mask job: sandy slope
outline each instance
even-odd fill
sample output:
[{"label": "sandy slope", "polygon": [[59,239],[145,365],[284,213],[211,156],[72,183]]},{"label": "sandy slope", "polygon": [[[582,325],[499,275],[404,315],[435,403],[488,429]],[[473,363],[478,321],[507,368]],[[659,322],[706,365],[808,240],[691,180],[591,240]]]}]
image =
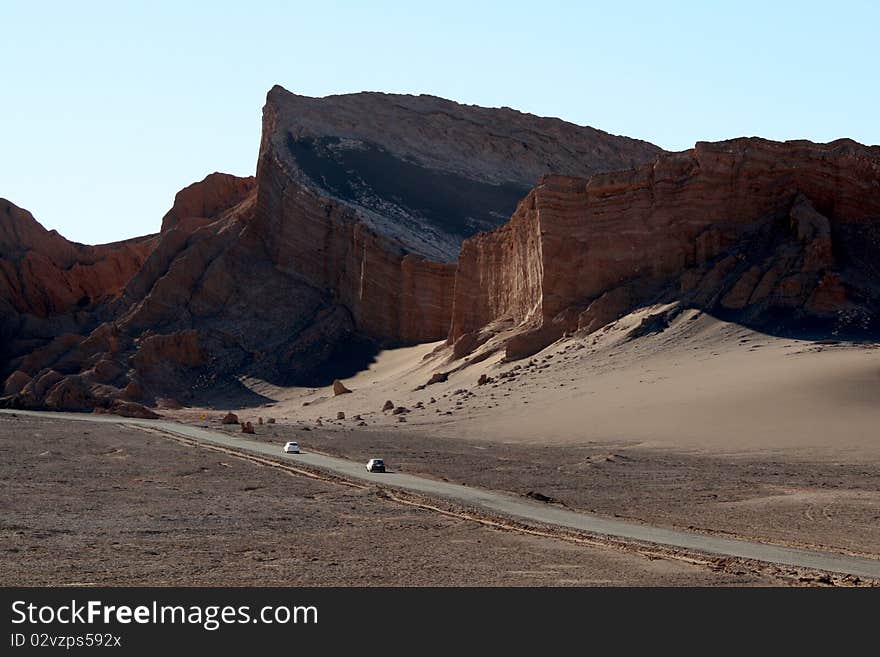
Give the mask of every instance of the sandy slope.
[{"label": "sandy slope", "polygon": [[[443,354],[432,354],[438,343],[382,352],[371,368],[344,382],[354,393],[334,398],[330,389],[278,389],[253,379],[247,385],[277,401],[270,413],[288,419],[332,426],[339,410],[347,415],[339,426],[355,427],[358,413],[369,427],[405,426],[409,431],[499,441],[559,444],[619,443],[623,446],[662,447],[719,454],[778,452],[790,456],[848,461],[880,461],[880,350],[873,344],[821,344],[766,335],[693,311],[686,311],[666,330],[633,340],[626,334],[657,307],[628,316],[597,334],[561,340],[530,360],[501,364],[499,355],[451,375],[448,381],[415,391],[435,372],[451,369]],[[402,416],[380,411],[386,399],[411,410]],[[497,380],[479,387],[476,382],[482,372]],[[514,377],[499,379],[499,374],[519,366]]]}]

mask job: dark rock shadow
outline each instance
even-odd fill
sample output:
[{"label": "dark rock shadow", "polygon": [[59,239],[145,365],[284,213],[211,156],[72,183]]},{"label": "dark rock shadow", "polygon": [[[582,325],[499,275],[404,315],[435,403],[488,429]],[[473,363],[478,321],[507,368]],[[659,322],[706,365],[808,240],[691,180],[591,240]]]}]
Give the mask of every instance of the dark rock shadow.
[{"label": "dark rock shadow", "polygon": [[193,392],[192,398],[188,400],[187,405],[194,406],[202,406],[219,410],[233,410],[260,406],[277,401],[248,388],[235,378],[229,377],[211,387]]},{"label": "dark rock shadow", "polygon": [[349,378],[366,369],[376,361],[376,357],[381,349],[379,344],[368,338],[356,335],[350,335],[346,339],[331,343],[311,346],[310,351],[322,352],[322,358],[309,369],[287,372],[281,372],[274,383],[285,386],[324,387],[332,385],[334,380]]}]

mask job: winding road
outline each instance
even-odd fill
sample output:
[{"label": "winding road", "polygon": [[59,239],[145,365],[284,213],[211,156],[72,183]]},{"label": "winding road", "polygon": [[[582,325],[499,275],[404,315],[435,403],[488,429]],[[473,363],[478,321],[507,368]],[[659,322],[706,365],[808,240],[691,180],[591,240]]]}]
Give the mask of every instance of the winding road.
[{"label": "winding road", "polygon": [[492,513],[529,521],[618,538],[713,554],[876,579],[880,579],[880,560],[827,551],[809,550],[694,533],[610,519],[519,498],[508,494],[400,473],[368,473],[362,463],[316,453],[284,454],[280,444],[272,444],[236,437],[208,429],[166,421],[125,418],[119,416],[12,410],[0,410],[0,412],[55,419],[142,426],[201,442],[293,462],[330,472],[347,479],[372,483],[454,501]]}]

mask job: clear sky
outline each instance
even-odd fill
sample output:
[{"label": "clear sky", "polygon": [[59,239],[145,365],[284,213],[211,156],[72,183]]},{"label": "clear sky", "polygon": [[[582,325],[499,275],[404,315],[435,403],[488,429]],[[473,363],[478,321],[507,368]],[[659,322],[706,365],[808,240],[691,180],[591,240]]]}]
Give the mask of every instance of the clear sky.
[{"label": "clear sky", "polygon": [[254,173],[264,95],[276,82],[296,93],[319,96],[365,90],[433,94],[468,103],[517,108],[644,139],[676,151],[698,142],[753,134],[775,139],[807,138],[822,142],[845,136],[870,144],[880,143],[880,1],[727,1],[633,2],[490,1],[396,2],[266,1],[47,2],[0,0],[0,195],[31,211],[44,225],[80,242],[100,243],[156,231],[177,190],[217,169],[245,176]]}]

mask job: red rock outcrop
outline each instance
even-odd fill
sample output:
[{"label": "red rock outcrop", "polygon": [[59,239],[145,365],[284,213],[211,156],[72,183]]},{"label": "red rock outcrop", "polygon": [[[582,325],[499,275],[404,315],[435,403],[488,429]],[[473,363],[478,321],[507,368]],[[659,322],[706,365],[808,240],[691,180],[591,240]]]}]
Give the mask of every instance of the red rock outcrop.
[{"label": "red rock outcrop", "polygon": [[109,411],[114,414],[125,417],[131,417],[145,419],[156,419],[161,416],[138,403],[118,400],[110,406]]},{"label": "red rock outcrop", "polygon": [[55,231],[47,231],[30,214],[4,199],[0,200],[0,299],[18,314],[44,318],[55,315],[86,311],[99,303],[116,298],[129,280],[145,261],[155,242],[155,235],[99,246],[85,246],[67,241]]},{"label": "red rock outcrop", "polygon": [[744,319],[760,320],[780,308],[796,323],[812,315],[829,315],[855,309],[862,319],[872,315],[879,295],[864,283],[877,269],[871,258],[880,245],[880,148],[862,146],[847,140],[826,144],[741,139],[717,143],[700,143],[691,151],[659,157],[653,164],[626,171],[581,178],[548,176],[521,202],[508,225],[464,241],[456,277],[454,306],[449,341],[454,344],[495,321],[506,320],[520,327],[508,346],[509,357],[529,355],[559,337],[564,330],[593,330],[661,293],[704,308],[740,311]]},{"label": "red rock outcrop", "polygon": [[[235,215],[236,208],[253,207],[254,180],[214,174],[183,191],[166,219],[173,217],[172,226],[162,234],[94,248],[73,244],[39,226],[26,212],[9,213],[9,222],[0,221],[5,242],[1,266],[7,271],[16,266],[26,272],[33,262],[49,263],[38,281],[33,283],[24,275],[14,277],[12,288],[1,289],[0,302],[15,306],[18,315],[4,314],[7,324],[21,357],[13,349],[4,354],[13,371],[7,379],[5,394],[11,396],[13,405],[69,410],[116,409],[126,413],[135,407],[119,405],[126,401],[150,398],[164,384],[163,377],[200,367],[203,356],[197,331],[175,326],[186,310],[210,257],[199,261],[196,234],[207,222],[214,225],[202,234],[219,232],[223,222],[234,223],[242,217]],[[181,271],[189,272],[191,279],[177,275]],[[211,211],[218,213],[215,218],[202,216]]]},{"label": "red rock outcrop", "polygon": [[[20,395],[32,405],[39,405],[51,392],[46,384],[49,367],[56,367],[64,373],[78,370],[80,363],[65,361],[63,356],[83,343],[83,335],[99,323],[97,317],[118,300],[131,277],[140,269],[157,241],[156,235],[97,246],[86,246],[68,241],[54,231],[47,231],[27,212],[0,198],[0,372],[7,376],[4,395]],[[82,409],[88,406],[75,381],[51,394],[51,404]],[[42,384],[28,386],[25,378]]]},{"label": "red rock outcrop", "polygon": [[182,222],[188,223],[186,227],[190,233],[195,227],[216,221],[225,212],[235,207],[253,193],[256,186],[255,177],[240,177],[224,173],[214,172],[201,181],[190,185],[177,193],[172,207],[162,220],[161,232],[164,233],[174,228],[179,228]]}]

